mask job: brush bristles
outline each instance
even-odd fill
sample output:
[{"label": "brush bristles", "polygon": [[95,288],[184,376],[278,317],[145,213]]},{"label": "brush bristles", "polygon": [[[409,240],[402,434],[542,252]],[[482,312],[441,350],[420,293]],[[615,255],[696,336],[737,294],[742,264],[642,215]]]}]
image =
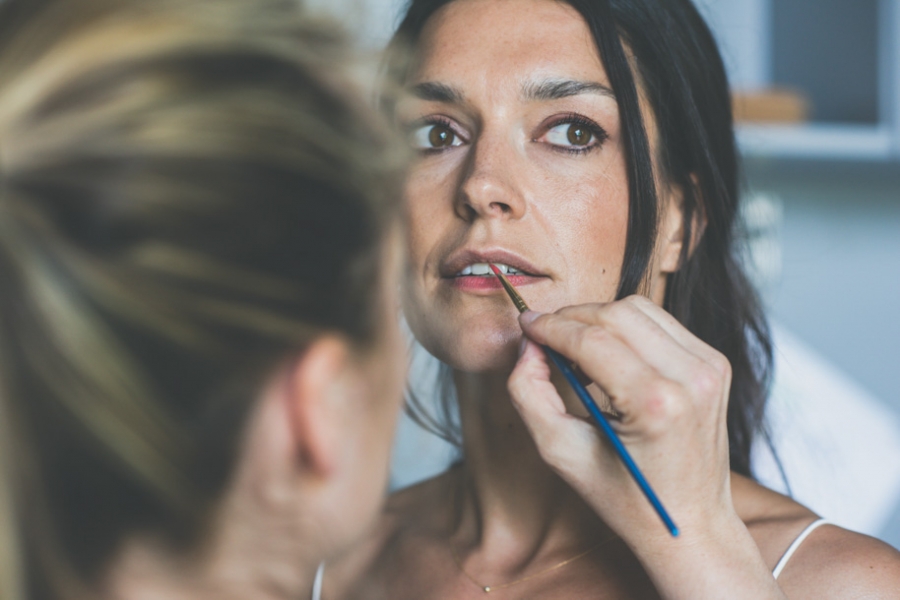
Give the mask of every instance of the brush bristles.
[{"label": "brush bristles", "polygon": [[493,264],[488,263],[489,266],[494,273],[499,279],[505,290],[520,313],[530,310],[527,305],[500,269]]}]

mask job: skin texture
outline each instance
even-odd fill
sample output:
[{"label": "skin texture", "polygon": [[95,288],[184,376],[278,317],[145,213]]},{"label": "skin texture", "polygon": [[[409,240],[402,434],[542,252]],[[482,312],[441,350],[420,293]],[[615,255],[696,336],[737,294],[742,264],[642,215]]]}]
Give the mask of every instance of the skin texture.
[{"label": "skin texture", "polygon": [[[562,72],[552,66],[565,61],[566,48],[554,47],[550,39],[537,40],[531,48],[504,47],[499,40],[532,35],[516,21],[509,22],[488,52],[502,55],[486,69],[469,69],[466,65],[485,64],[477,36],[455,21],[443,29],[440,16],[423,40],[423,66],[413,79],[415,83],[437,82],[465,92],[465,98],[459,103],[408,101],[399,109],[402,122],[413,124],[425,117],[439,116],[445,119],[461,145],[421,156],[408,181],[407,196],[411,227],[410,240],[411,262],[405,309],[413,328],[422,344],[444,361],[472,373],[509,365],[521,334],[507,298],[500,292],[483,295],[457,293],[441,273],[442,263],[455,252],[468,249],[487,252],[501,248],[531,263],[543,277],[522,289],[523,296],[538,309],[547,310],[591,299],[614,297],[625,240],[627,196],[618,131],[615,100],[602,94],[589,94],[556,102],[550,111],[542,102],[520,102],[523,85],[539,85],[549,78],[540,74],[541,62],[553,79],[590,80],[601,64],[595,56]],[[577,158],[544,141],[557,120],[572,112],[589,113],[606,131],[610,139]],[[519,71],[509,73],[504,67],[520,60],[539,65],[524,82]],[[562,38],[583,38],[585,32],[561,29]],[[462,7],[450,6],[444,13],[450,18]]]},{"label": "skin texture", "polygon": [[190,557],[176,556],[152,538],[131,539],[112,565],[102,589],[106,597],[122,600],[178,599],[294,599],[308,594],[319,562],[336,560],[368,533],[382,505],[395,423],[400,407],[405,374],[405,351],[397,320],[399,299],[396,285],[402,253],[398,234],[385,249],[385,275],[376,301],[380,304],[380,331],[371,346],[362,348],[341,336],[326,334],[313,341],[299,357],[289,357],[273,374],[249,420],[234,481],[226,493],[205,545]]},{"label": "skin texture", "polygon": [[[550,310],[573,304],[614,298],[627,236],[628,198],[617,106],[598,56],[593,51],[589,32],[571,9],[553,6],[538,9],[546,27],[534,28],[535,21],[505,19],[502,33],[467,28],[468,17],[453,21],[453,16],[469,9],[453,4],[434,18],[421,45],[423,64],[410,83],[411,88],[435,83],[461,93],[459,101],[445,102],[411,98],[399,106],[399,119],[410,129],[413,145],[425,147],[407,185],[411,257],[405,309],[420,343],[445,362],[473,372],[509,365],[521,334],[504,294],[456,294],[443,267],[461,253],[503,250],[533,266],[543,277],[529,283],[521,293],[535,310]],[[652,285],[661,302],[666,272],[674,271],[681,247],[680,222],[677,218],[678,191],[663,187],[667,215]],[[533,98],[542,90],[563,82],[591,83],[596,89],[550,101]],[[589,142],[578,147],[567,140],[570,125],[589,133]],[[450,137],[449,145],[436,151],[429,148],[429,134],[437,132]],[[499,5],[484,10],[506,11]],[[484,62],[485,53],[497,59]],[[485,15],[486,21],[501,15]]]},{"label": "skin texture", "polygon": [[[579,15],[565,4],[544,0],[456,0],[432,16],[418,46],[419,65],[408,81],[412,97],[400,104],[398,117],[421,153],[406,187],[411,259],[406,281],[405,310],[414,334],[429,351],[452,367],[460,405],[465,460],[441,476],[395,494],[376,533],[343,562],[329,567],[325,598],[456,599],[485,597],[475,581],[495,586],[541,572],[605,540],[610,540],[580,560],[491,594],[494,598],[888,598],[900,587],[898,554],[880,542],[830,526],[816,531],[793,557],[778,586],[770,572],[790,542],[817,516],[795,502],[729,472],[725,415],[731,370],[723,356],[694,337],[660,308],[667,274],[676,270],[681,244],[679,191],[665,185],[659,237],[650,270],[649,297],[613,301],[624,249],[628,198],[616,103],[603,89],[609,85],[589,32]],[[594,382],[595,397],[604,397],[622,416],[615,426],[683,532],[672,539],[595,429],[585,421],[568,387],[556,377],[533,342],[518,356],[523,327],[531,339],[554,347],[579,364]],[[453,279],[462,257],[526,263],[538,275],[517,287],[532,309],[555,315],[520,318],[501,289],[472,289]],[[533,92],[561,81],[585,82],[580,94],[559,98]],[[644,107],[653,146],[654,116]],[[592,132],[593,137],[570,131],[571,124]]]}]

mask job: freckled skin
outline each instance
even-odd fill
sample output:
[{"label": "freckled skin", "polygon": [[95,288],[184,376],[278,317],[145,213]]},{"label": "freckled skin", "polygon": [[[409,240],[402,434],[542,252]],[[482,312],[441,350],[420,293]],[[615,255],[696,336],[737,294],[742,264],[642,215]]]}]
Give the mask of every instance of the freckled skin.
[{"label": "freckled skin", "polygon": [[[660,373],[677,363],[680,373],[694,373],[705,347],[689,342],[652,368],[662,337],[634,337],[603,354],[607,384],[634,383],[627,393],[658,429],[637,432],[625,443],[644,452],[636,458],[683,530],[675,547],[653,512],[620,469],[617,457],[594,451],[585,421],[567,418],[580,408],[564,383],[552,385],[550,371],[531,345],[513,372],[521,331],[513,305],[502,290],[467,290],[449,282],[441,266],[459,249],[510,252],[547,277],[517,288],[531,308],[545,312],[572,305],[613,300],[617,288],[626,239],[628,208],[627,183],[616,102],[608,95],[592,93],[551,100],[523,100],[522,86],[535,80],[572,80],[609,86],[590,33],[580,16],[565,3],[547,0],[454,0],[431,17],[416,51],[420,64],[407,83],[458,92],[462,101],[410,98],[400,103],[398,118],[409,127],[411,143],[424,151],[411,170],[405,192],[410,262],[406,275],[404,309],[413,332],[429,351],[451,366],[460,412],[464,461],[435,478],[393,494],[379,528],[343,562],[330,565],[325,597],[352,600],[371,598],[452,600],[483,595],[469,577],[494,585],[541,573],[498,593],[498,598],[582,599],[597,594],[609,599],[670,597],[721,598],[724,589],[734,598],[784,598],[773,586],[771,570],[790,543],[816,516],[808,509],[736,474],[728,477],[723,397],[681,398],[682,417],[666,420],[666,404],[652,400],[652,391],[677,389]],[[857,586],[858,576],[833,577],[835,547],[847,547],[855,562],[895,567],[898,555],[878,543],[834,527],[824,527],[808,539],[782,577],[788,597],[834,598],[863,597],[835,584],[842,580]],[[678,190],[660,184],[662,208],[658,240],[649,273],[650,299],[661,305],[667,276],[677,268],[682,236]],[[613,348],[614,335],[639,329],[625,323],[623,307],[640,300],[633,298],[601,308],[608,315],[618,307],[619,318],[593,348]],[[624,537],[554,572],[544,571],[609,537],[611,527]],[[645,102],[641,105],[653,156],[657,130]],[[591,139],[565,125],[584,126],[581,116],[590,123]],[[588,152],[566,152],[574,144],[591,146]],[[514,402],[532,417],[527,427]],[[643,321],[639,330],[650,335],[654,329]]]},{"label": "freckled skin", "polygon": [[[421,63],[408,83],[437,82],[461,90],[466,98],[462,105],[411,99],[401,104],[400,117],[406,123],[437,114],[452,122],[466,142],[438,153],[421,156],[411,170],[405,192],[409,216],[411,261],[406,288],[405,311],[416,337],[435,355],[458,369],[473,372],[510,369],[521,333],[513,306],[501,291],[490,296],[468,294],[452,288],[438,275],[440,261],[458,247],[501,248],[514,252],[540,268],[549,277],[520,291],[534,310],[550,311],[571,304],[612,300],[615,294],[625,245],[628,210],[627,182],[619,132],[618,111],[614,98],[593,93],[555,100],[525,100],[520,93],[524,84],[543,77],[609,84],[586,25],[567,7],[553,3],[533,4],[537,19],[503,21],[507,2],[476,2],[460,0],[433,16],[421,39]],[[583,154],[566,153],[547,139],[548,119],[574,113],[590,119],[605,131],[607,139]],[[555,139],[583,141],[585,137],[563,130]]]}]

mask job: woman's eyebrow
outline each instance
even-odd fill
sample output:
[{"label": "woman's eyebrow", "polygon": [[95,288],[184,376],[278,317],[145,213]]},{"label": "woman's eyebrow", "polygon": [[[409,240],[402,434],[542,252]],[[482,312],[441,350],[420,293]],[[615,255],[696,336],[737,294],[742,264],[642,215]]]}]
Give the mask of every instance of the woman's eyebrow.
[{"label": "woman's eyebrow", "polygon": [[596,94],[605,96],[615,99],[615,94],[611,88],[598,82],[553,79],[553,80],[534,81],[525,83],[522,88],[522,95],[525,99],[538,101],[555,100],[582,94]]},{"label": "woman's eyebrow", "polygon": [[464,96],[462,92],[451,86],[436,82],[423,82],[411,86],[410,90],[413,95],[422,100],[458,104],[464,104]]}]

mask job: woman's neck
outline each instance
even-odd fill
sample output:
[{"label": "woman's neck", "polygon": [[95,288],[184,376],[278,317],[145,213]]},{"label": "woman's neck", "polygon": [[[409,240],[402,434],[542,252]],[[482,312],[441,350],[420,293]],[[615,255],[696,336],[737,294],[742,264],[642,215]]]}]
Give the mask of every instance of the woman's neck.
[{"label": "woman's neck", "polygon": [[495,546],[498,553],[508,555],[511,546],[522,556],[536,556],[542,549],[581,548],[611,534],[607,528],[573,490],[543,462],[529,433],[510,400],[506,386],[508,373],[476,374],[456,372],[454,376],[460,408],[465,460],[461,470],[456,535],[462,543],[477,545],[489,556]]},{"label": "woman's neck", "polygon": [[252,598],[263,600],[294,600],[311,589],[315,565],[304,567],[283,561],[263,562],[258,555],[218,556],[211,560],[190,558],[182,561],[151,542],[141,540],[128,543],[110,570],[102,591],[102,597],[118,600],[149,600],[161,598],[172,600],[226,600]]},{"label": "woman's neck", "polygon": [[173,600],[226,600],[250,598],[265,600],[294,600],[310,592],[316,568],[321,558],[314,536],[298,531],[294,522],[285,517],[260,511],[244,495],[234,494],[225,501],[205,543],[188,553],[175,550],[153,538],[137,537],[127,541],[107,571],[102,596],[119,600],[148,600],[162,598]]}]

